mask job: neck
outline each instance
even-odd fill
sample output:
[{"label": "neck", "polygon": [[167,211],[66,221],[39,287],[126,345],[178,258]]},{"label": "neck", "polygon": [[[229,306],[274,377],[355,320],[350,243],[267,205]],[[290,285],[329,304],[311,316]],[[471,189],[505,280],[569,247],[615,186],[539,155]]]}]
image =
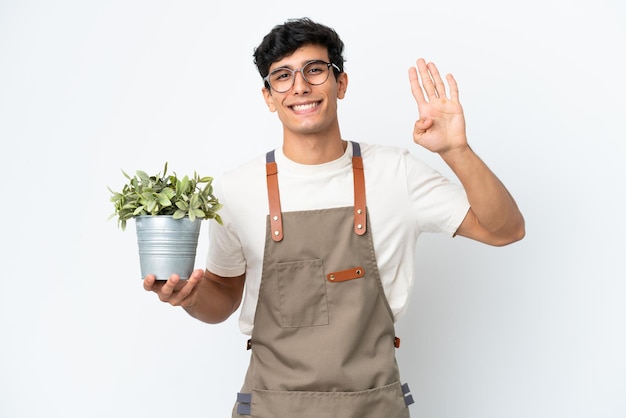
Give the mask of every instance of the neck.
[{"label": "neck", "polygon": [[283,151],[286,157],[295,162],[300,164],[313,165],[321,164],[336,160],[344,154],[347,144],[340,136],[328,138],[317,138],[305,137],[284,139],[283,146]]}]

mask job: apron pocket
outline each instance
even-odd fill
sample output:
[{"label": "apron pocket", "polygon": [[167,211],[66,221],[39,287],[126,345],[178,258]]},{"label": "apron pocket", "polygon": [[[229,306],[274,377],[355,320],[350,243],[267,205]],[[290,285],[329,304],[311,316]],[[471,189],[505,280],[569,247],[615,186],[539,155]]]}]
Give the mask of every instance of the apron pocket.
[{"label": "apron pocket", "polygon": [[258,418],[337,418],[409,418],[409,412],[404,399],[400,383],[396,382],[382,387],[363,391],[349,392],[322,392],[253,390],[251,401],[251,417]]},{"label": "apron pocket", "polygon": [[277,263],[277,271],[279,298],[280,322],[281,327],[299,327],[328,325],[329,321],[326,287],[326,281],[323,269],[322,259]]}]

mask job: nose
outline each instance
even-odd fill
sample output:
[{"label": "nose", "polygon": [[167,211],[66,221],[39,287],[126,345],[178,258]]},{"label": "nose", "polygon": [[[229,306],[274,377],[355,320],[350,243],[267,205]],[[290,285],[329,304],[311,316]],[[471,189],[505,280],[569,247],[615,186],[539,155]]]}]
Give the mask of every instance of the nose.
[{"label": "nose", "polygon": [[305,79],[301,68],[300,70],[295,71],[294,75],[294,79],[293,92],[296,93],[305,93],[309,91],[310,90],[310,86],[306,80]]}]

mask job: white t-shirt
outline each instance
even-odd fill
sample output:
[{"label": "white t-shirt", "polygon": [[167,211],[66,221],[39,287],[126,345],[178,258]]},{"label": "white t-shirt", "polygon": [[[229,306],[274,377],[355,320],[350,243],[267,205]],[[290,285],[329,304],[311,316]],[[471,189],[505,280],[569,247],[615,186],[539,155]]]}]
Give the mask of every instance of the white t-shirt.
[{"label": "white t-shirt", "polygon": [[[416,243],[422,232],[438,232],[452,236],[466,216],[469,206],[465,191],[460,185],[449,180],[404,149],[388,146],[361,144],[366,188],[366,202],[374,247],[384,291],[396,320],[404,313],[413,287]],[[220,276],[229,277],[239,276],[246,272],[246,283],[239,321],[241,331],[248,336],[252,332],[262,270],[268,202],[264,154],[215,180],[214,194],[224,206],[219,213],[225,225],[210,222],[207,269]],[[275,151],[282,212],[353,206],[352,146],[350,142],[345,152],[339,159],[319,165],[302,165],[287,159],[280,147]]]}]

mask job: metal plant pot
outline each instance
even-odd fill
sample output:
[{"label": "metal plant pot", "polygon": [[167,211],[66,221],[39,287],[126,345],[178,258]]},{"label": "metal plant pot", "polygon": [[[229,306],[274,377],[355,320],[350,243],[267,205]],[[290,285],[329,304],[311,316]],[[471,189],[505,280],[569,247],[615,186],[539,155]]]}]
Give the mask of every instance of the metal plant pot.
[{"label": "metal plant pot", "polygon": [[135,220],[142,279],[148,274],[154,274],[157,280],[166,280],[174,273],[178,274],[181,279],[188,279],[194,268],[198,239],[201,223],[200,218],[190,222],[188,216],[177,220],[168,215],[159,215],[155,216],[138,216]]}]

